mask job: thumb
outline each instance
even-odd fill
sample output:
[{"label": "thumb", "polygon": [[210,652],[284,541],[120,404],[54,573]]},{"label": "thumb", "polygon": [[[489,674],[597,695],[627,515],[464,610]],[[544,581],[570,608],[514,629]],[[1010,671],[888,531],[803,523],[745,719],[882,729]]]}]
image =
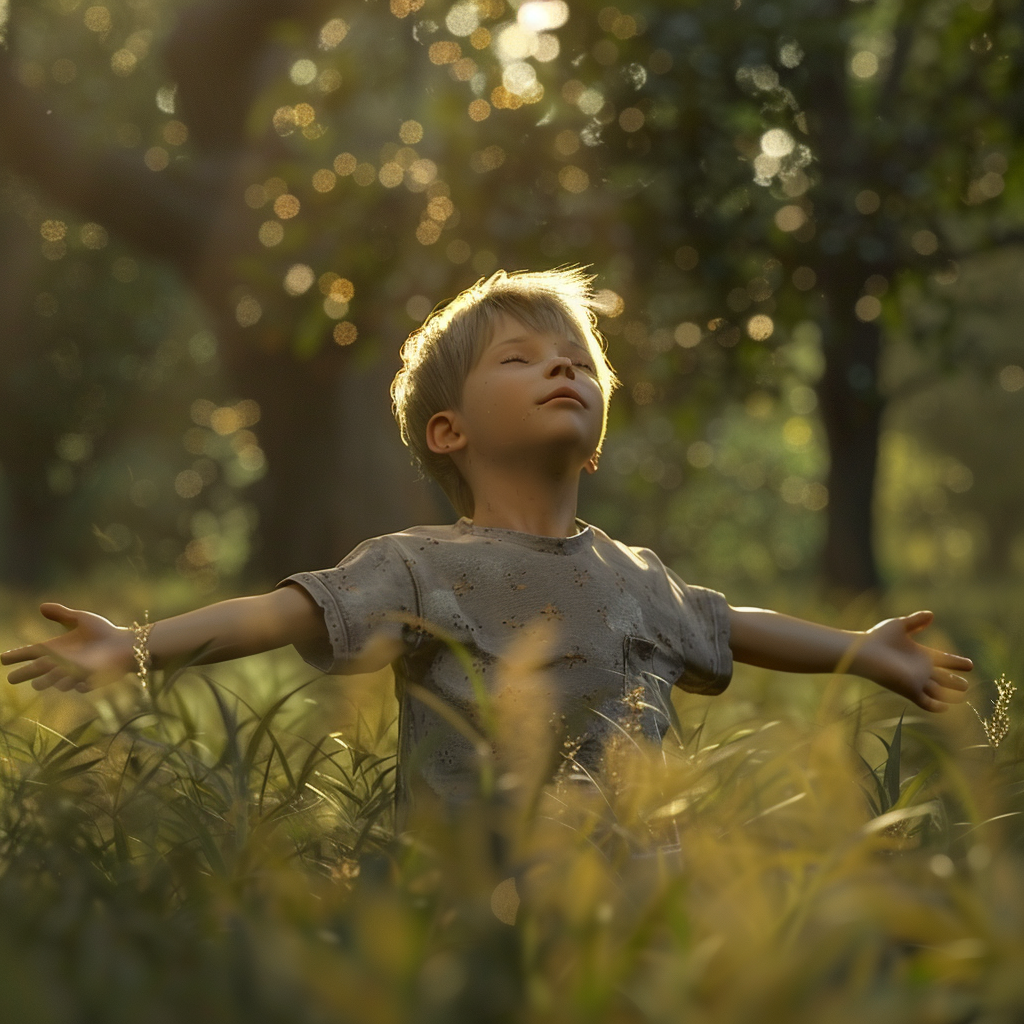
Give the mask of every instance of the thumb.
[{"label": "thumb", "polygon": [[917,632],[927,627],[934,619],[934,612],[927,610],[921,610],[901,618],[908,634]]},{"label": "thumb", "polygon": [[79,613],[58,603],[52,602],[45,602],[40,607],[40,612],[46,618],[59,623],[69,629],[74,628],[78,623]]}]

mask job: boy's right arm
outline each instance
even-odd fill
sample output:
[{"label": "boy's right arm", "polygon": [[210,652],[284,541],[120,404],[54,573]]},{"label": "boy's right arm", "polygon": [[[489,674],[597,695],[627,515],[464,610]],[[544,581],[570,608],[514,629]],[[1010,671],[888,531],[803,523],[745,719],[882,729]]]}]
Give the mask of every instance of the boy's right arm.
[{"label": "boy's right arm", "polygon": [[[205,647],[198,663],[211,663],[250,655],[284,646],[318,640],[326,641],[327,634],[322,611],[304,589],[292,583],[265,594],[228,600],[154,623],[148,645],[154,667],[176,657],[189,655]],[[12,684],[32,680],[34,689],[87,690],[135,670],[134,632],[91,612],[74,610],[55,603],[45,603],[40,610],[44,616],[63,625],[69,631],[42,644],[30,645],[2,653],[0,663],[21,665],[7,676]]]}]

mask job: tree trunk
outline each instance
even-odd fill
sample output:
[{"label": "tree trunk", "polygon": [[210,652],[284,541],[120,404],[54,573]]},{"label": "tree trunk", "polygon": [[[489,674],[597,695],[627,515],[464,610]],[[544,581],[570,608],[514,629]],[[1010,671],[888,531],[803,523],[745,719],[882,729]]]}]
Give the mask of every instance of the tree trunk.
[{"label": "tree trunk", "polygon": [[31,293],[35,278],[34,262],[28,255],[36,240],[18,217],[0,215],[0,352],[3,362],[0,371],[0,576],[19,587],[39,582],[40,566],[44,564],[54,518],[54,501],[45,479],[46,466],[53,458],[53,439],[47,431],[40,429],[39,417],[33,414],[33,397],[26,382],[32,379],[28,367],[33,358],[32,333],[25,321],[25,295]]},{"label": "tree trunk", "polygon": [[[12,56],[0,48],[0,160],[37,185],[50,200],[97,221],[150,256],[169,263],[206,303],[216,327],[225,368],[239,397],[253,398],[263,410],[258,435],[268,457],[269,473],[252,493],[260,514],[259,545],[248,573],[252,582],[274,581],[295,571],[336,563],[358,540],[440,515],[436,491],[416,478],[391,417],[388,386],[395,370],[394,357],[379,358],[369,366],[356,367],[372,338],[393,338],[395,352],[405,329],[401,325],[361,323],[360,352],[343,352],[329,340],[312,360],[292,353],[286,325],[264,333],[240,328],[234,318],[237,263],[255,247],[251,213],[242,202],[243,189],[275,158],[262,141],[248,139],[244,119],[270,68],[264,66],[270,28],[283,17],[320,19],[327,0],[215,0],[187,9],[168,43],[168,63],[179,85],[178,105],[200,153],[187,171],[156,175],[145,167],[140,153],[86,149],[73,122],[50,114],[42,96],[24,87],[12,72]],[[44,477],[53,453],[52,427],[31,415],[33,398],[14,389],[0,410],[0,460],[11,514],[3,527],[8,534],[6,566],[0,553],[0,573],[22,584],[38,584],[57,506]],[[2,287],[0,345],[8,382],[19,358],[39,359],[38,352],[22,351],[33,335],[17,329],[15,313],[24,316],[36,260],[17,260],[7,245],[10,264]]]},{"label": "tree trunk", "polygon": [[390,383],[397,369],[397,347],[392,357],[378,356],[367,366],[358,365],[359,352],[339,349],[331,343],[311,361],[299,361],[288,351],[269,353],[239,346],[226,354],[228,369],[243,394],[259,402],[262,414],[258,432],[271,472],[256,487],[260,544],[249,570],[252,579],[272,583],[294,572],[334,565],[361,540],[435,519],[442,514],[436,490],[417,476],[391,413]]},{"label": "tree trunk", "polygon": [[[820,569],[827,586],[843,593],[855,594],[878,589],[880,585],[873,549],[873,499],[881,419],[885,404],[876,387],[880,347],[879,327],[832,313],[824,324],[825,371],[818,387],[821,415],[827,434],[830,463],[827,485],[829,493],[826,538]],[[852,300],[842,304],[852,310]]]}]

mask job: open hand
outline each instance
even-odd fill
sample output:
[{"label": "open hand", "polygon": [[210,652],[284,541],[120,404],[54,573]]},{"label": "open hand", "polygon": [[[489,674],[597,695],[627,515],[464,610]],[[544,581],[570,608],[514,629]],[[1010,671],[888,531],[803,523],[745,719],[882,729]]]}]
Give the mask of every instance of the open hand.
[{"label": "open hand", "polygon": [[909,615],[883,621],[866,631],[863,642],[855,655],[852,670],[905,697],[923,709],[934,712],[945,712],[950,705],[966,700],[967,680],[952,670],[969,671],[974,667],[970,659],[921,645],[912,639],[912,635],[930,625],[934,617],[931,611],[919,611]]},{"label": "open hand", "polygon": [[16,684],[32,680],[33,689],[40,690],[51,687],[66,691],[74,689],[83,692],[97,685],[118,679],[134,667],[134,635],[130,629],[118,627],[103,617],[90,612],[70,609],[58,603],[44,603],[39,607],[43,616],[64,626],[69,631],[43,643],[12,649],[0,655],[0,665],[24,664],[8,674],[9,683]]}]

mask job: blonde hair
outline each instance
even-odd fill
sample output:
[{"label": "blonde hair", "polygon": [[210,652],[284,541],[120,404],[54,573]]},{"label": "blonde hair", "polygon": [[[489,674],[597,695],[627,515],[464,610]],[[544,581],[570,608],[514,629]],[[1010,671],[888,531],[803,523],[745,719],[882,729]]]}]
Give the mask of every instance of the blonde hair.
[{"label": "blonde hair", "polygon": [[505,313],[535,331],[560,333],[566,331],[587,348],[594,362],[598,384],[604,397],[605,412],[598,452],[605,435],[608,400],[618,381],[606,355],[603,339],[597,328],[596,305],[591,286],[593,278],[580,267],[568,267],[545,271],[498,272],[480,280],[430,315],[421,327],[411,333],[401,349],[403,365],[392,383],[393,410],[403,438],[421,469],[440,484],[459,515],[472,516],[474,504],[470,488],[449,456],[430,451],[426,441],[426,427],[433,414],[460,407],[465,380],[492,339],[497,319]]}]

